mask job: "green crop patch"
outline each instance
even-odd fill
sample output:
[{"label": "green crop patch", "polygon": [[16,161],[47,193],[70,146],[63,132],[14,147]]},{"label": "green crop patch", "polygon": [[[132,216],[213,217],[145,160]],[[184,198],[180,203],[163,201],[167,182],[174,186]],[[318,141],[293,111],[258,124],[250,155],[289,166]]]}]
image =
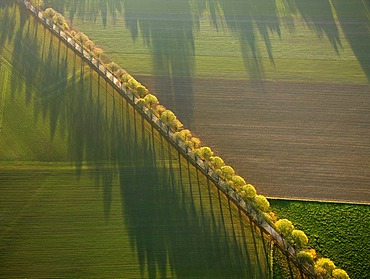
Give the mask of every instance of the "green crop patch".
[{"label": "green crop patch", "polygon": [[121,208],[119,200],[112,203],[110,219],[108,223],[104,216],[103,203],[101,202],[102,190],[95,187],[93,179],[88,175],[77,177],[74,169],[63,168],[62,164],[53,165],[29,163],[14,164],[13,168],[0,166],[0,196],[1,222],[0,239],[1,277],[8,277],[56,277],[60,276],[85,277],[94,277],[109,274],[114,277],[120,277],[123,273],[130,277],[136,276],[136,271],[125,270],[124,259],[132,259],[131,265],[134,265],[136,256],[129,247],[129,239],[123,228],[123,221],[121,217]]},{"label": "green crop patch", "polygon": [[332,259],[336,265],[346,270],[351,278],[367,278],[370,259],[369,257],[370,253],[368,242],[368,233],[370,229],[370,205],[343,204],[320,202],[310,202],[286,200],[269,200],[273,209],[277,214],[279,218],[286,218],[292,221],[297,229],[303,230],[308,236],[310,246],[314,248],[318,254]]}]

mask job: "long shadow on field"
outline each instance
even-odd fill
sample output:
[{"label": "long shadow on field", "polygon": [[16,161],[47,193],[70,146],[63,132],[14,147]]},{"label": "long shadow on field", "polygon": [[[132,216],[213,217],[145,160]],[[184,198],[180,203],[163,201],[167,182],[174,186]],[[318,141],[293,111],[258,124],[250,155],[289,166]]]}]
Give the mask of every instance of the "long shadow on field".
[{"label": "long shadow on field", "polygon": [[68,15],[72,23],[74,18],[77,14],[78,18],[96,21],[98,17],[101,17],[102,22],[105,27],[107,23],[108,13],[112,18],[113,25],[114,23],[115,25],[117,12],[120,14],[123,8],[123,0],[59,0],[45,0],[45,7],[51,7],[55,9],[60,12],[65,11]]},{"label": "long shadow on field", "polygon": [[[303,18],[308,26],[315,31],[318,37],[326,36],[329,40],[332,47],[338,54],[338,49],[341,45],[339,35],[339,31],[336,23],[334,17],[330,1],[328,0],[315,0],[311,1],[297,0],[286,0],[284,3],[286,12],[291,14],[295,14],[299,13]],[[288,24],[292,25],[294,22],[289,22]]]},{"label": "long shadow on field", "polygon": [[257,80],[263,77],[264,70],[263,65],[263,55],[257,41],[257,37],[261,35],[270,63],[274,64],[274,60],[272,46],[269,34],[276,33],[280,36],[280,23],[277,14],[277,8],[275,0],[254,1],[224,0],[216,0],[218,1],[224,16],[228,28],[238,37],[245,66],[248,71],[251,78]]},{"label": "long shadow on field", "polygon": [[192,78],[194,69],[194,57],[195,53],[194,44],[193,28],[198,24],[198,20],[192,15],[191,4],[189,0],[160,1],[144,0],[124,0],[124,14],[126,27],[130,30],[133,40],[136,40],[140,33],[146,45],[150,47],[153,59],[153,74],[156,78],[156,94],[163,96],[162,100],[164,105],[174,110],[179,117],[188,125],[192,122],[193,94]]},{"label": "long shadow on field", "polygon": [[2,53],[2,49],[6,40],[10,41],[12,40],[15,33],[16,23],[16,18],[15,14],[16,10],[14,5],[15,5],[14,1],[9,0],[7,1],[1,1],[0,4],[1,27],[0,31],[0,56]]},{"label": "long shadow on field", "polygon": [[143,277],[152,278],[265,278],[266,272],[266,266],[262,258],[255,257],[262,251],[254,250],[253,240],[260,246],[260,240],[254,239],[249,235],[242,239],[241,231],[248,230],[247,226],[240,229],[238,220],[233,221],[232,216],[221,203],[220,199],[214,198],[204,185],[200,183],[199,175],[195,170],[191,171],[186,166],[186,162],[181,160],[162,137],[154,139],[154,135],[148,130],[142,134],[140,138],[136,140],[137,145],[134,162],[130,160],[131,166],[126,164],[120,168],[120,182],[122,206],[132,245],[137,251]]},{"label": "long shadow on field", "polygon": [[116,20],[116,15],[124,11],[126,26],[131,32],[133,40],[137,39],[139,32],[141,32],[142,38],[152,51],[154,75],[156,79],[155,85],[157,90],[156,94],[160,95],[166,95],[163,99],[163,104],[175,110],[177,115],[188,125],[192,122],[193,93],[192,78],[194,68],[194,48],[193,27],[199,25],[199,21],[195,20],[191,10],[190,1],[186,0],[166,1],[136,0],[112,1],[114,0],[86,0],[80,1],[68,0],[66,1],[54,0],[45,1],[47,7],[52,7],[59,11],[66,11],[71,21],[77,14],[80,18],[94,21],[100,16],[105,27],[106,25],[108,13],[112,19],[114,24]]},{"label": "long shadow on field", "polygon": [[[49,30],[35,21],[26,10],[17,5],[10,8],[9,12],[21,13],[20,23],[15,30],[13,37],[13,49],[9,50],[9,45],[6,50],[11,52],[11,61],[7,61],[12,65],[10,84],[13,100],[16,95],[24,95],[26,104],[33,105],[35,122],[41,118],[49,124],[50,138],[51,143],[56,133],[63,136],[67,144],[68,154],[64,154],[60,157],[53,158],[48,149],[41,153],[34,152],[35,159],[40,161],[53,159],[66,161],[70,160],[75,166],[79,175],[83,164],[89,165],[89,169],[94,176],[98,185],[103,185],[105,198],[105,211],[108,216],[110,204],[109,199],[111,191],[112,179],[114,175],[110,161],[115,156],[124,134],[115,114],[122,110],[116,99],[107,96],[113,92],[108,92],[105,79],[101,78],[87,65],[83,63],[76,53],[70,50],[57,38],[51,35]],[[19,79],[20,74],[24,79]]]},{"label": "long shadow on field", "polygon": [[369,81],[370,82],[370,10],[370,5],[369,1],[355,0],[351,1],[339,0],[334,0],[333,3],[339,21],[342,29],[347,39],[351,46],[353,51]]},{"label": "long shadow on field", "polygon": [[99,76],[72,51],[31,18],[24,17],[24,22],[14,36],[16,41],[14,45],[12,67],[24,76],[28,76],[26,82],[18,87],[14,87],[15,93],[27,92],[25,86],[37,86],[34,94],[25,94],[27,103],[34,106],[35,118],[44,117],[50,124],[50,141],[58,133],[64,135],[69,151],[67,156],[76,167],[78,175],[87,170],[103,189],[103,197],[105,216],[109,218],[113,179],[118,176],[120,181],[122,207],[132,243],[138,254],[142,271],[151,278],[173,275],[180,278],[190,277],[243,278],[265,278],[266,268],[260,238],[253,237],[248,226],[242,226],[234,212],[227,203],[218,196],[196,170],[190,171],[185,161],[178,156],[164,139],[150,129],[139,114],[133,111],[103,78]]}]

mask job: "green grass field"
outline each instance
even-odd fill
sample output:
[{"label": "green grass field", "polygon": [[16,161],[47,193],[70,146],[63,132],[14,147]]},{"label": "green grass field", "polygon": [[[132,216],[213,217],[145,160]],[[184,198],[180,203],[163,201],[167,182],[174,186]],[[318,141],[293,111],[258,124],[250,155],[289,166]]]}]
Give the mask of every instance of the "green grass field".
[{"label": "green grass field", "polygon": [[[241,274],[259,276],[259,268],[265,269],[261,241],[257,237],[257,248],[243,240],[252,238],[247,224],[241,229],[237,212],[224,213],[229,207],[218,200],[216,192],[209,195],[206,183],[198,180],[184,168],[181,173],[175,154],[171,171],[160,177],[157,187],[150,187],[156,175],[144,176],[151,169],[134,160],[131,164],[138,167],[134,170],[120,166],[120,156],[127,155],[129,148],[122,148],[125,144],[134,146],[132,137],[127,141],[121,136],[130,129],[141,135],[141,124],[118,126],[124,114],[133,119],[132,111],[127,114],[121,109],[124,105],[111,89],[107,89],[103,81],[80,64],[76,58],[46,32],[27,19],[21,29],[18,11],[1,7],[0,12],[0,85],[0,223],[0,277],[123,277],[136,278],[167,274],[176,277],[231,277],[240,278]],[[317,82],[367,83],[363,64],[356,58],[359,52],[348,37],[349,31],[338,30],[341,46],[336,54],[325,34],[320,36],[298,16],[293,16],[297,23],[294,30],[281,26],[282,40],[275,34],[270,35],[274,52],[275,68],[271,65],[259,33],[256,34],[263,68],[263,78],[270,79]],[[369,223],[369,206],[273,201],[273,205],[280,217],[287,217],[296,222],[296,227],[306,231],[318,252],[333,259],[338,266],[346,269],[353,278],[366,278],[368,251],[364,249]],[[194,54],[187,46],[179,50],[195,56],[189,60],[181,61],[187,65],[179,69],[189,73],[193,59],[195,68],[190,74],[202,77],[220,77],[232,79],[251,78],[241,55],[238,33],[228,32],[225,21],[216,33],[205,15],[201,17],[199,30],[193,31],[195,50]],[[97,23],[93,25],[76,19],[75,24],[106,49],[111,57],[134,74],[168,73],[172,67],[152,68],[158,62],[153,55],[164,42],[155,42],[156,49],[145,46],[140,37],[133,44],[130,32],[123,28],[119,18],[116,23],[120,34],[110,33]],[[350,17],[354,9],[349,9],[344,16],[339,8],[334,16],[338,26],[341,17]],[[177,188],[169,190],[166,181],[172,179]],[[111,38],[123,39],[122,48],[115,50],[119,43]],[[192,186],[201,184],[201,196]],[[135,171],[142,179],[134,180]],[[249,254],[250,266],[244,265]],[[226,50],[224,55],[217,54],[220,49]],[[314,216],[307,221],[307,211]],[[171,56],[164,59],[171,64]],[[14,22],[8,19],[11,14]],[[84,89],[88,94],[82,95]]]},{"label": "green grass field", "polygon": [[[0,277],[9,278],[19,277],[156,278],[265,278],[267,270],[266,255],[261,237],[247,221],[240,220],[240,212],[218,197],[219,193],[209,188],[204,177],[188,166],[157,132],[152,133],[149,125],[100,77],[38,23],[24,10],[19,10],[15,3],[8,3],[0,8],[1,99],[0,170]],[[9,14],[14,21],[7,24]]]},{"label": "green grass field", "polygon": [[351,278],[367,278],[368,276],[370,258],[369,257],[370,253],[367,236],[370,229],[370,206],[366,205],[344,204],[316,202],[293,201],[279,200],[270,200],[273,209],[279,218],[287,218],[293,222],[296,228],[305,231],[309,239],[309,245],[317,251],[318,255],[331,258],[336,265],[346,270]]},{"label": "green grass field", "polygon": [[[353,1],[349,7],[341,0],[335,1],[330,5],[326,2],[306,4],[301,1],[261,1],[255,6],[246,2],[234,1],[220,1],[210,2],[217,8],[211,9],[211,5],[202,7],[189,2],[173,4],[169,9],[165,1],[154,2],[142,0],[133,2],[125,0],[121,17],[116,9],[114,20],[108,12],[106,18],[107,26],[102,25],[101,14],[97,13],[95,24],[90,21],[88,11],[83,14],[82,6],[76,7],[67,2],[64,7],[68,10],[77,9],[77,16],[74,17],[73,26],[89,35],[97,44],[103,47],[115,61],[136,75],[160,75],[168,73],[193,76],[199,78],[207,77],[229,79],[260,78],[270,80],[285,81],[364,84],[368,82],[368,72],[369,62],[366,53],[366,46],[369,42],[366,33],[366,15],[362,1]],[[58,7],[61,3],[56,0],[50,4]],[[354,22],[350,23],[353,14],[357,14]]]},{"label": "green grass field", "polygon": [[46,163],[24,162],[14,163],[0,165],[1,205],[1,220],[0,241],[1,277],[80,277],[88,278],[97,277],[120,277],[125,276],[133,278],[138,277],[139,266],[137,256],[134,250],[130,249],[130,238],[124,228],[118,190],[114,188],[113,196],[117,198],[112,202],[109,221],[105,218],[102,198],[103,194],[101,188],[96,188],[94,181],[89,175],[76,176],[76,171],[68,164]]},{"label": "green grass field", "polygon": [[[368,179],[366,155],[349,159],[348,154],[366,154],[357,146],[364,146],[359,141],[351,144],[352,138],[367,138],[366,125],[361,126],[362,117],[368,106],[355,103],[369,92],[369,35],[368,3],[363,1],[260,1],[251,6],[242,1],[209,1],[203,8],[186,1],[178,6],[164,7],[164,1],[144,1],[124,1],[125,7],[120,17],[115,10],[116,20],[98,11],[95,23],[89,20],[89,14],[76,13],[72,25],[87,34],[117,62],[135,76],[160,76],[191,75],[195,90],[180,90],[182,94],[194,94],[196,102],[188,104],[191,109],[186,115],[194,113],[195,124],[191,124],[199,135],[206,135],[209,144],[239,168],[254,182],[258,183],[266,194],[285,187],[289,193],[306,192],[314,187],[321,188],[318,192],[329,191],[331,195],[341,192],[340,199],[349,199],[347,194],[366,191],[366,182],[362,184],[362,179]],[[279,217],[289,217],[309,234],[317,251],[334,259],[338,266],[345,268],[353,278],[366,278],[367,262],[366,237],[369,220],[363,218],[368,212],[369,206],[273,201]],[[250,97],[238,97],[238,93],[227,94],[234,101],[226,118],[213,116],[220,112],[225,112],[223,95],[233,89]],[[259,87],[246,82],[250,88],[243,90],[242,86],[232,84],[235,79],[251,79],[272,81],[277,83]],[[346,190],[334,188],[330,181],[337,183],[336,176],[342,181],[346,171],[350,179],[344,179],[353,186]],[[148,82],[151,90],[158,91],[164,104],[175,94],[159,91],[160,86],[154,82]],[[342,107],[340,113],[333,112],[337,119],[353,121],[348,126],[340,120],[326,119],[329,105],[330,109]],[[244,114],[231,112],[243,101],[248,112]],[[288,165],[281,173],[274,172],[287,162],[295,161],[295,165]],[[65,7],[56,0],[51,5],[59,4],[68,10],[75,9],[67,3]],[[252,122],[240,123],[240,119],[252,118]],[[253,57],[251,46],[255,46],[257,59]],[[342,164],[341,154],[347,154],[344,161],[350,165]],[[350,174],[353,166],[361,175]],[[349,87],[355,84],[364,86],[355,90]],[[352,179],[356,182],[361,181],[361,186],[352,185]],[[323,139],[322,146],[313,145]],[[270,132],[267,128],[276,129],[276,134]],[[248,161],[243,169],[241,160]],[[102,24],[101,16],[106,20],[107,25]],[[286,98],[293,102],[286,106]],[[362,199],[369,198],[366,193],[362,195]],[[311,217],[306,216],[308,211],[313,213]],[[302,113],[287,113],[298,111],[298,106]],[[260,156],[265,149],[267,156]],[[204,79],[205,85],[197,80]],[[299,129],[297,136],[293,129]],[[233,138],[234,128],[237,134]],[[324,130],[334,134],[325,134]],[[298,169],[297,174],[291,172]]]}]

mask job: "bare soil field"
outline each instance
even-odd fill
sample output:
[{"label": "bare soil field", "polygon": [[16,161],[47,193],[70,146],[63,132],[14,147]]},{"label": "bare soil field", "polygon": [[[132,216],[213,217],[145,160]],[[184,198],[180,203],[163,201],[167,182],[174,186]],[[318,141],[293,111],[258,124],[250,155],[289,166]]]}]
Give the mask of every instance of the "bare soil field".
[{"label": "bare soil field", "polygon": [[[142,76],[137,77],[153,89],[157,83],[162,85],[158,92],[161,102],[173,109],[181,120],[209,146],[249,182],[255,185],[260,192],[268,197],[370,203],[370,85],[320,84],[286,82],[204,79],[184,80],[183,84],[177,80],[176,92],[180,93],[174,96],[173,83],[165,79]],[[169,88],[163,88],[163,84],[167,84]]]}]

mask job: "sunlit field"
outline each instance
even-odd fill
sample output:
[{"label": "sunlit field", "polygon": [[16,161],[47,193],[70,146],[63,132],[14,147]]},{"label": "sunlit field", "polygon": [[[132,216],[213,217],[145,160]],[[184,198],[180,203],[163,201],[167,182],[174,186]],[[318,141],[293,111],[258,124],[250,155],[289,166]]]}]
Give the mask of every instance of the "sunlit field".
[{"label": "sunlit field", "polygon": [[[73,27],[84,32],[114,60],[141,81],[197,135],[261,193],[267,196],[290,200],[274,200],[270,203],[280,218],[289,218],[310,237],[310,244],[322,256],[329,257],[353,278],[366,278],[368,266],[367,232],[369,227],[370,139],[370,121],[370,60],[369,7],[368,2],[336,0],[316,2],[290,1],[172,1],[127,0],[123,1],[71,1],[47,0],[45,4],[63,12]],[[18,8],[10,1],[1,1],[0,9],[0,277],[38,277],[191,278],[265,278],[273,273],[275,278],[286,276],[286,263],[271,265],[270,242],[198,171],[193,167],[118,94],[106,81],[24,10]],[[321,202],[296,202],[294,198],[325,201]]]},{"label": "sunlit field", "polygon": [[9,278],[19,277],[152,278],[265,278],[269,272],[269,243],[241,211],[231,205],[218,189],[192,166],[156,131],[101,77],[75,53],[39,23],[25,10],[11,3],[0,8],[1,41],[0,45],[2,90],[1,101],[0,164],[0,277]]},{"label": "sunlit field", "polygon": [[[369,162],[369,105],[370,101],[369,72],[369,54],[370,42],[368,10],[368,3],[358,0],[349,2],[341,0],[308,2],[300,1],[261,1],[257,3],[245,1],[173,1],[171,5],[164,1],[117,1],[100,5],[92,0],[89,5],[67,1],[49,0],[47,4],[64,11],[74,27],[88,34],[106,53],[154,92],[165,106],[171,108],[187,127],[202,138],[203,142],[221,155],[266,196],[358,202],[370,202],[370,197],[367,189],[370,181]],[[349,182],[352,187],[347,187],[343,181]]]}]

